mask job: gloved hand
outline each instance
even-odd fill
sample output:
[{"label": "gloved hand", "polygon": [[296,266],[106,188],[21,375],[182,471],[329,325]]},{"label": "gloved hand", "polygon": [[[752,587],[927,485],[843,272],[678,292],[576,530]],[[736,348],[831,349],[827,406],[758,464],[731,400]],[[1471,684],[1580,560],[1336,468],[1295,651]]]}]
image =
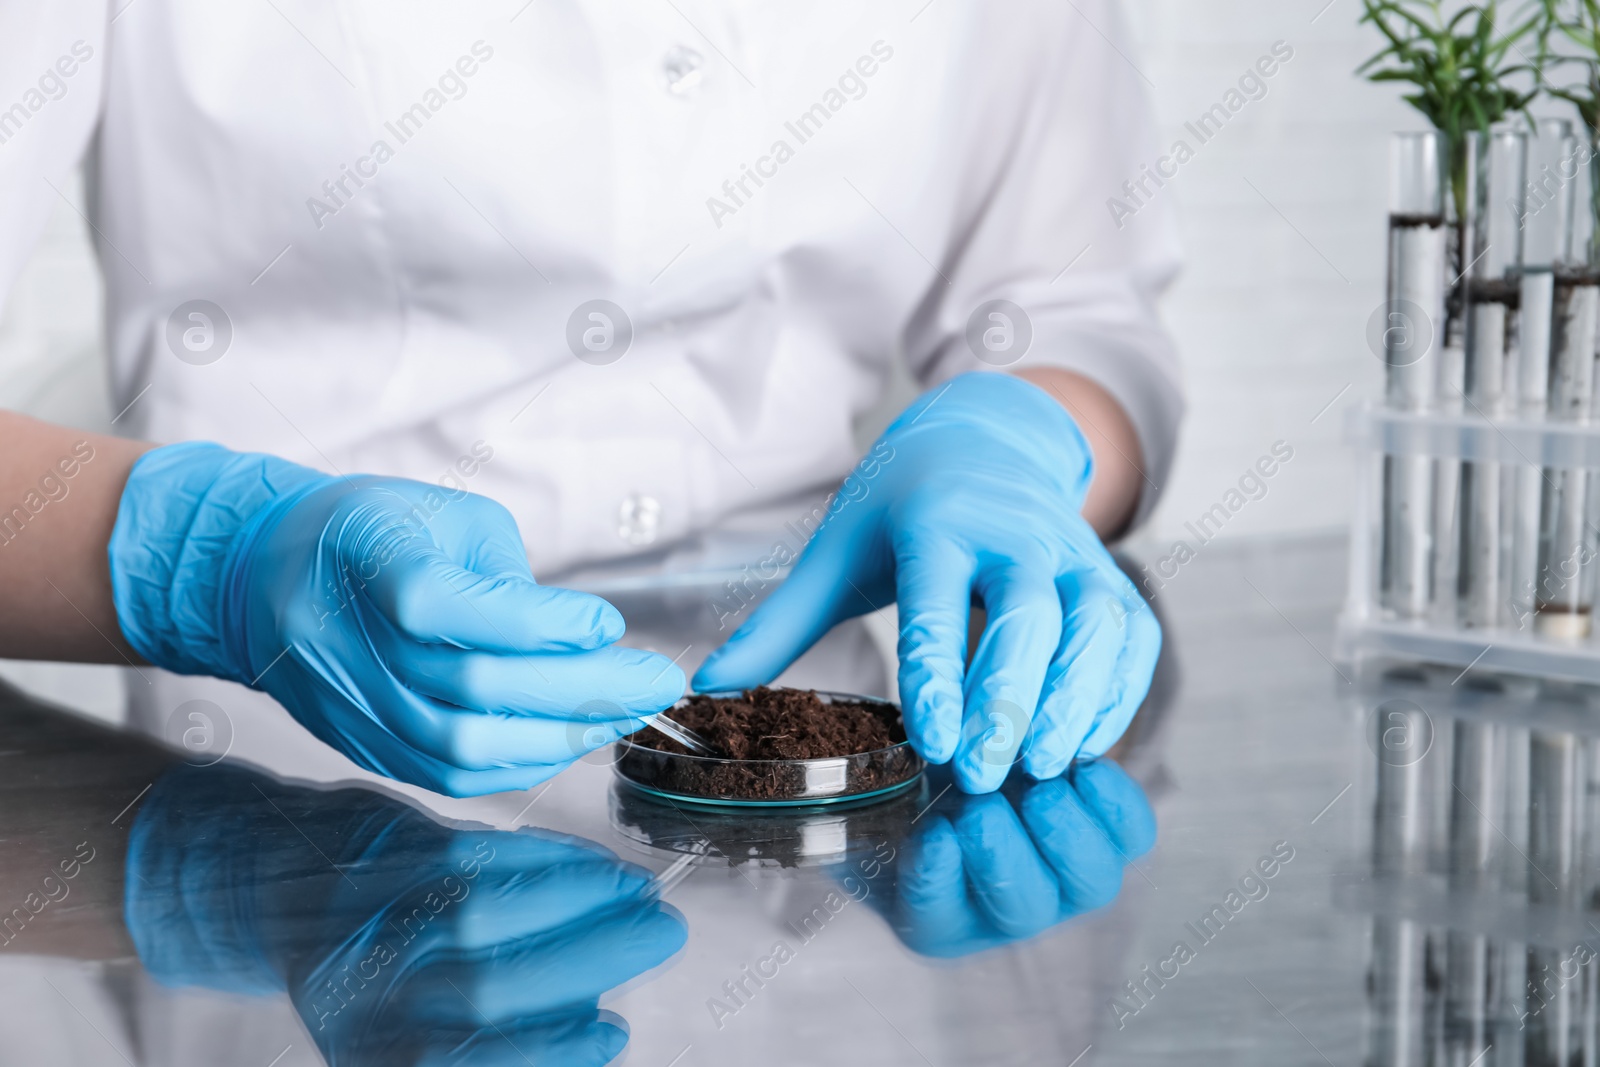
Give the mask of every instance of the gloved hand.
[{"label": "gloved hand", "polygon": [[266,455],[234,453],[212,444],[188,443],[151,450],[135,464],[123,494],[108,552],[118,621],[131,646],[153,664],[181,673],[216,675],[267,691],[314,734],[369,770],[456,796],[529,788],[588,752],[640,727],[640,717],[668,708],[684,691],[683,673],[662,655],[614,646],[625,628],[620,614],[600,598],[536,584],[512,516],[488,498],[407,480],[369,476],[331,477]]},{"label": "gloved hand", "polygon": [[[833,499],[827,515],[787,579],[693,678],[697,691],[735,690],[769,682],[838,622],[899,600],[899,690],[911,744],[931,763],[954,761],[955,781],[969,793],[995,790],[1019,756],[1027,772],[1042,780],[1060,774],[1074,757],[1102,755],[1122,734],[1147,693],[1161,644],[1159,624],[1079,512],[1091,479],[1091,449],[1060,402],[1029,382],[1003,374],[970,372],[923,396],[891,425]],[[965,665],[969,606],[975,595],[987,609],[987,624],[969,667]]]},{"label": "gloved hand", "polygon": [[[1066,775],[1036,783],[1014,778],[1002,793],[971,796],[948,790],[916,823],[911,838],[898,848],[889,878],[879,876],[865,899],[887,918],[898,936],[913,952],[946,959],[1030,938],[1072,917],[1110,904],[1121,890],[1124,866],[1148,852],[1155,842],[1156,821],[1140,786],[1112,761],[1076,762]],[[888,893],[878,889],[881,882],[893,883]]]},{"label": "gloved hand", "polygon": [[251,771],[225,764],[204,768],[180,768],[162,777],[141,805],[128,842],[125,912],[130,933],[145,968],[164,985],[205,987],[256,995],[286,992],[330,1067],[459,1063],[598,1067],[615,1059],[628,1041],[625,1021],[598,1007],[600,996],[668,960],[685,943],[686,927],[650,890],[650,874],[586,840],[535,830],[451,829],[392,799],[360,788],[330,791],[291,787]]}]

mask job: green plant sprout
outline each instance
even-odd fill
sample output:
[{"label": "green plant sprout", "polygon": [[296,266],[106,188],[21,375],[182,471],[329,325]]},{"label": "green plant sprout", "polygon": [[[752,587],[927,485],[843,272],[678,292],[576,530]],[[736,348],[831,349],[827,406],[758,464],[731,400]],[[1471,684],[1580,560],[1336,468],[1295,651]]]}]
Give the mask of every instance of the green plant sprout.
[{"label": "green plant sprout", "polygon": [[[1600,0],[1543,0],[1545,12],[1541,51],[1546,58],[1545,69],[1579,67],[1579,77],[1570,84],[1552,84],[1540,76],[1544,89],[1551,97],[1565,101],[1573,106],[1588,136],[1590,150],[1600,138]],[[1600,218],[1600,168],[1591,164],[1589,168],[1591,209],[1595,218]],[[1589,264],[1600,264],[1600,225],[1591,230],[1588,260]]]},{"label": "green plant sprout", "polygon": [[[1586,129],[1593,135],[1600,123],[1600,0],[1572,0],[1568,4],[1556,0],[1544,0],[1546,28],[1543,36],[1549,66],[1582,66],[1583,76],[1581,84],[1564,86],[1545,83],[1548,94],[1573,105]],[[1549,42],[1551,36],[1576,50],[1576,54],[1549,50]]]},{"label": "green plant sprout", "polygon": [[[1373,82],[1403,82],[1417,88],[1402,98],[1426,117],[1442,135],[1448,153],[1450,186],[1457,220],[1466,219],[1467,133],[1484,132],[1511,113],[1522,112],[1538,94],[1544,51],[1541,43],[1536,61],[1527,59],[1518,46],[1524,42],[1545,40],[1541,30],[1550,24],[1549,8],[1560,0],[1535,0],[1535,11],[1503,33],[1496,34],[1499,14],[1496,0],[1463,8],[1448,16],[1443,0],[1363,0],[1362,22],[1373,24],[1385,39],[1385,46],[1356,70]],[[1515,88],[1508,82],[1524,74],[1531,75],[1527,90]]]}]

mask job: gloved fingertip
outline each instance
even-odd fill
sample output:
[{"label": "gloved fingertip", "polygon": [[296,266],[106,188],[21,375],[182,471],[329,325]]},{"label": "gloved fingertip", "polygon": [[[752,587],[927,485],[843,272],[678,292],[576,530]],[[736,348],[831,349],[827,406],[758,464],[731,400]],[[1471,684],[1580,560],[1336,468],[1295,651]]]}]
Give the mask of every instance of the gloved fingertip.
[{"label": "gloved fingertip", "polygon": [[1042,781],[1057,777],[1066,771],[1075,755],[1082,732],[1072,716],[1068,716],[1064,724],[1050,715],[1042,714],[1035,719],[1029,734],[1024,743],[1021,763],[1025,772],[1037,780]]},{"label": "gloved fingertip", "polygon": [[620,720],[611,725],[617,732],[618,739],[628,736],[639,731],[650,724],[645,717]]},{"label": "gloved fingertip", "polygon": [[651,883],[654,876],[650,870],[640,865],[628,862],[618,864],[616,875],[618,896],[628,897],[640,895]]},{"label": "gloved fingertip", "polygon": [[937,724],[931,724],[923,729],[909,730],[908,734],[913,748],[928,763],[940,765],[950,762],[954,755],[957,741],[956,732],[942,728]]},{"label": "gloved fingertip", "polygon": [[691,689],[695,692],[700,693],[722,691],[715,687],[718,680],[718,673],[712,660],[708,659],[696,672],[689,683]]},{"label": "gloved fingertip", "polygon": [[964,793],[971,796],[980,796],[994,793],[1002,783],[991,772],[984,769],[965,769],[957,764],[954,774],[957,787]]},{"label": "gloved fingertip", "polygon": [[1011,765],[1009,760],[1001,761],[993,758],[992,750],[985,747],[984,735],[962,745],[954,760],[952,767],[957,786],[964,792],[974,795],[991,793],[998,789],[1008,775]]},{"label": "gloved fingertip", "polygon": [[614,643],[624,636],[626,629],[626,623],[619,610],[609,603],[602,600],[594,614],[591,626],[594,636],[595,643],[592,647],[600,647]]},{"label": "gloved fingertip", "polygon": [[547,587],[537,587],[541,597],[554,597],[548,603],[550,607],[559,609],[550,613],[552,624],[550,638],[574,649],[586,651],[606,647],[618,641],[626,631],[626,623],[619,610],[603,599],[589,594],[565,590],[552,590]]},{"label": "gloved fingertip", "polygon": [[960,702],[957,696],[936,686],[925,685],[906,702],[905,721],[909,738],[914,749],[927,761],[934,764],[946,764],[954,755],[959,740]]},{"label": "gloved fingertip", "polygon": [[586,1037],[592,1044],[596,1055],[595,1063],[608,1064],[623,1052],[631,1036],[619,1016],[616,1021],[608,1020],[598,1021],[591,1026]]},{"label": "gloved fingertip", "polygon": [[1105,735],[1101,738],[1097,738],[1085,743],[1080,749],[1078,755],[1085,760],[1094,760],[1103,757],[1121,738],[1121,734],[1115,736]]},{"label": "gloved fingertip", "polygon": [[668,663],[667,667],[662,670],[654,685],[654,697],[660,704],[659,710],[663,710],[671,706],[685,695],[688,685],[688,681],[683,671],[676,664]]},{"label": "gloved fingertip", "polygon": [[1137,708],[1127,712],[1124,707],[1113,707],[1096,717],[1080,746],[1079,756],[1086,759],[1098,759],[1122,739],[1137,713]]},{"label": "gloved fingertip", "polygon": [[1036,744],[1031,746],[1022,761],[1024,771],[1030,776],[1039,781],[1045,781],[1059,777],[1070,765],[1071,755],[1047,744]]},{"label": "gloved fingertip", "polygon": [[688,926],[674,909],[657,905],[640,911],[632,920],[632,938],[638,945],[649,946],[654,965],[667,959],[687,943]]},{"label": "gloved fingertip", "polygon": [[764,684],[759,680],[755,680],[747,668],[741,668],[737,656],[728,654],[737,647],[731,642],[710,655],[696,672],[690,684],[695,692],[703,693],[733,692]]},{"label": "gloved fingertip", "polygon": [[594,702],[619,735],[636,732],[643,717],[654,715],[668,708],[683,696],[686,684],[685,672],[663,654],[641,649],[623,648],[611,650],[610,657],[611,666],[608,677],[610,695],[602,701]]}]

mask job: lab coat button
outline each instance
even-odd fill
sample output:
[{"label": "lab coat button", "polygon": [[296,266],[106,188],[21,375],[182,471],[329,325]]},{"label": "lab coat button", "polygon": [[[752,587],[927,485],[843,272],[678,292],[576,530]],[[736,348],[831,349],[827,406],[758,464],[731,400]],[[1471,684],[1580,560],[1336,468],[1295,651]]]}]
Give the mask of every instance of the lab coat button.
[{"label": "lab coat button", "polygon": [[658,536],[661,510],[660,502],[652,496],[634,493],[624,499],[619,508],[618,535],[630,545],[644,546],[653,543]]},{"label": "lab coat button", "polygon": [[680,98],[687,97],[698,87],[703,78],[703,58],[697,51],[678,44],[669,50],[663,60],[662,69],[663,80],[667,92]]}]

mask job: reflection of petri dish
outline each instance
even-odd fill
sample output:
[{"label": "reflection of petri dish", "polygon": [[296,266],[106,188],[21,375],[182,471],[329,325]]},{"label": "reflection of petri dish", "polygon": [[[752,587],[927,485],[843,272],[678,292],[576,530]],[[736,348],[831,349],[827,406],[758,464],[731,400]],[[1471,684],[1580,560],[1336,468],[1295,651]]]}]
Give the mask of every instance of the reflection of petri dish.
[{"label": "reflection of petri dish", "polygon": [[871,855],[886,841],[893,845],[904,839],[931,797],[926,773],[890,797],[837,800],[814,806],[744,807],[662,798],[617,778],[610,791],[610,824],[618,839],[644,854],[672,858],[686,854],[701,855],[703,863],[764,868],[795,868],[834,864]]},{"label": "reflection of petri dish", "polygon": [[[878,750],[841,757],[801,760],[738,760],[670,753],[624,740],[617,742],[616,774],[628,785],[643,792],[673,801],[724,807],[770,808],[830,804],[891,796],[912,786],[922,773],[925,765],[906,740]],[[891,711],[897,721],[900,715],[898,706],[888,701],[859,695],[818,691],[823,703],[846,702],[876,705]],[[735,697],[736,693],[712,693],[712,697]]]}]

